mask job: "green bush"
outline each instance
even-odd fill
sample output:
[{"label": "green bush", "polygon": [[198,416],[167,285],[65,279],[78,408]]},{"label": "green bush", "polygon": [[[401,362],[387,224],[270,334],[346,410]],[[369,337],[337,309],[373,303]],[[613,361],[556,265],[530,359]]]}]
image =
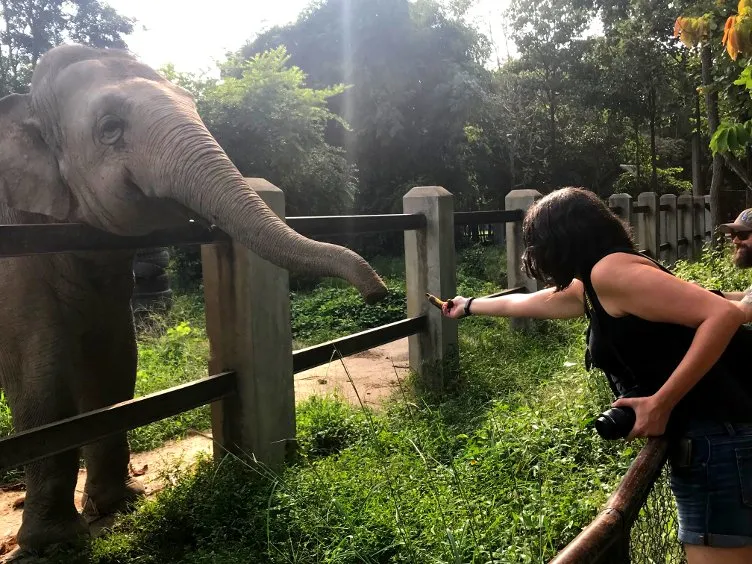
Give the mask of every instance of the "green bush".
[{"label": "green bush", "polygon": [[310,400],[298,407],[298,439],[304,456],[279,474],[241,459],[228,459],[218,465],[207,459],[115,526],[112,534],[94,541],[89,556],[93,563],[262,562],[521,562],[546,561],[594,517],[637,451],[634,446],[600,440],[588,424],[593,414],[604,406],[592,397],[591,378],[582,367],[582,322],[551,322],[528,335],[512,332],[504,319],[471,319],[461,325],[463,377],[456,392],[435,402],[407,391],[381,412],[359,411],[333,398]]},{"label": "green bush", "polygon": [[458,277],[472,278],[492,283],[501,289],[507,287],[506,262],[506,253],[504,248],[494,245],[476,244],[462,250],[458,255]]},{"label": "green bush", "polygon": [[724,291],[744,291],[752,284],[752,269],[739,269],[732,263],[732,256],[733,250],[727,245],[720,249],[715,249],[707,243],[703,249],[703,253],[698,261],[694,262],[683,260],[678,261],[674,269],[674,273],[683,279],[695,282],[708,289],[716,289]]},{"label": "green bush", "polygon": [[336,396],[312,396],[298,405],[296,418],[299,448],[302,454],[311,458],[327,456],[339,452],[362,439],[366,432],[366,420],[362,412]]},{"label": "green bush", "polygon": [[350,286],[344,288],[333,286],[321,288],[313,292],[303,293],[293,293],[291,309],[293,336],[297,344],[304,345],[322,342],[381,325],[404,319],[406,315],[406,300],[404,282],[400,281],[385,280],[389,291],[386,299],[374,305],[367,305],[357,291]]}]

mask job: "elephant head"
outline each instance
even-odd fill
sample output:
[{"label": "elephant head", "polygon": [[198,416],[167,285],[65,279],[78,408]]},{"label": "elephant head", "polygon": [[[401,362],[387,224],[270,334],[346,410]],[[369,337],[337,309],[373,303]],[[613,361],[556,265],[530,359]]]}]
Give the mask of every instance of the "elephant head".
[{"label": "elephant head", "polygon": [[41,58],[34,72],[30,95],[11,95],[0,100],[0,202],[14,209],[49,216],[65,222],[81,222],[119,235],[140,235],[179,224],[197,215],[228,233],[233,239],[279,267],[318,276],[342,277],[357,287],[368,303],[375,301],[387,293],[383,282],[363,258],[344,247],[310,240],[295,232],[274,214],[246,182],[202,122],[191,95],[124,51],[94,49],[74,44],[53,48]]}]

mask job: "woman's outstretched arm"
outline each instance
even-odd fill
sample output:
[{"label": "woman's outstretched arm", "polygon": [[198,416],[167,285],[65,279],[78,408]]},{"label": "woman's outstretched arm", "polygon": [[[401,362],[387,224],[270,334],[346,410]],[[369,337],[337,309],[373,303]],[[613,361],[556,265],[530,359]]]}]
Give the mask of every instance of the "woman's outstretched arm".
[{"label": "woman's outstretched arm", "polygon": [[[503,317],[521,317],[551,319],[580,317],[584,315],[583,294],[583,284],[578,280],[574,280],[565,290],[556,292],[554,288],[550,288],[527,294],[512,294],[491,298],[474,298],[470,306],[470,314],[475,315],[481,315]],[[457,296],[451,300],[452,308],[446,303],[443,308],[443,313],[448,317],[459,318],[465,315],[464,311],[468,298]]]}]

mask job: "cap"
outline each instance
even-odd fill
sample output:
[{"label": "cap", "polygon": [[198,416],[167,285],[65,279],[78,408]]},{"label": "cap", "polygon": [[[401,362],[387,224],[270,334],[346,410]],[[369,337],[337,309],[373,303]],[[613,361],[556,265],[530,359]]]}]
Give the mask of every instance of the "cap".
[{"label": "cap", "polygon": [[726,233],[738,231],[752,231],[752,208],[749,208],[742,211],[733,223],[727,223],[719,225],[719,230]]}]

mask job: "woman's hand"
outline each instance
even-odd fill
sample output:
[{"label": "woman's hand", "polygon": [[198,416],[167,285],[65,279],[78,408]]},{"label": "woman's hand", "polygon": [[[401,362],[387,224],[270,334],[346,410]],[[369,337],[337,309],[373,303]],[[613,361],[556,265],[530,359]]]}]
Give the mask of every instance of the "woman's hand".
[{"label": "woman's hand", "polygon": [[654,396],[621,398],[617,399],[612,405],[612,407],[629,407],[634,410],[636,417],[635,424],[626,439],[631,440],[638,437],[654,437],[664,435],[671,411],[658,401],[658,397]]},{"label": "woman's hand", "polygon": [[456,297],[446,301],[442,306],[442,314],[447,317],[455,319],[464,317],[464,309],[468,298],[457,296]]}]

